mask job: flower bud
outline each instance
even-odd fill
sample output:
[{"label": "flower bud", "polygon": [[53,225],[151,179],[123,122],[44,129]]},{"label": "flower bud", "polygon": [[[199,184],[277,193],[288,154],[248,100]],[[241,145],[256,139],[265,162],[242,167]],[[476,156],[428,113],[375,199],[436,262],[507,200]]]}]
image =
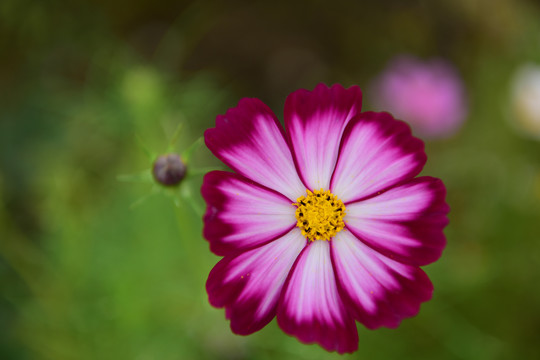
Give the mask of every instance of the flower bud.
[{"label": "flower bud", "polygon": [[165,154],[158,157],[154,163],[153,168],[153,176],[156,181],[161,184],[165,186],[177,186],[184,179],[187,170],[186,166],[182,160],[179,155],[171,153],[172,154]]}]

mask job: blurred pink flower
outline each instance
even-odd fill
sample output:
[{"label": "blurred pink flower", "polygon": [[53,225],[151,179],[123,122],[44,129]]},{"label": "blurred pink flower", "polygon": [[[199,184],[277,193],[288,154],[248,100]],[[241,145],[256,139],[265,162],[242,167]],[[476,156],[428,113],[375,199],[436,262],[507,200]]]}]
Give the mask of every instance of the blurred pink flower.
[{"label": "blurred pink flower", "polygon": [[439,59],[423,62],[409,56],[399,56],[390,62],[387,67],[374,83],[374,104],[381,109],[391,112],[396,117],[408,122],[416,135],[426,138],[444,138],[453,135],[461,126],[466,116],[465,92],[463,83],[458,73],[450,63]]},{"label": "blurred pink flower", "polygon": [[357,86],[346,89],[339,85],[329,87],[320,83],[313,91],[299,90],[294,92],[285,100],[284,129],[270,108],[258,99],[243,98],[236,107],[217,117],[215,127],[205,131],[205,141],[209,149],[235,172],[213,171],[205,175],[201,191],[207,204],[203,233],[214,253],[225,257],[211,270],[206,286],[210,303],[216,307],[224,307],[233,333],[247,335],[262,329],[275,317],[282,330],[306,343],[318,343],[328,351],[353,352],[359,347],[355,319],[372,329],[382,326],[396,328],[403,319],[417,314],[421,304],[431,298],[433,288],[428,276],[419,268],[438,259],[446,244],[443,229],[447,223],[448,206],[445,201],[446,190],[441,180],[427,176],[417,177],[427,160],[423,142],[412,136],[409,126],[386,113],[361,112],[362,94]]}]

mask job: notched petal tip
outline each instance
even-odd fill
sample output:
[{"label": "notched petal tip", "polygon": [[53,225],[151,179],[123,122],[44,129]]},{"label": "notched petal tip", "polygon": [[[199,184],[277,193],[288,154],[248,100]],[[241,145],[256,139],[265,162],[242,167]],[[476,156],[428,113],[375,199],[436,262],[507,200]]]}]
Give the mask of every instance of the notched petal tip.
[{"label": "notched petal tip", "polygon": [[289,275],[280,297],[277,312],[277,322],[281,329],[286,333],[295,337],[305,344],[317,343],[326,350],[341,353],[354,352],[358,346],[358,334],[354,320],[349,314],[337,291],[336,281],[329,250],[329,241],[314,241],[304,248]]},{"label": "notched petal tip", "polygon": [[274,113],[260,100],[253,98],[245,98],[240,100],[237,106],[228,110],[225,114],[216,116],[216,127],[205,131],[205,142],[210,151],[224,163],[237,173],[253,181],[288,197],[292,199],[305,189],[298,176],[289,146],[285,138],[284,130]]},{"label": "notched petal tip", "polygon": [[290,94],[286,99],[284,113],[285,126],[287,134],[299,172],[307,188],[315,189],[328,188],[337,157],[343,132],[348,122],[355,116],[361,112],[362,100],[362,95],[359,87],[355,86],[347,89],[338,84],[329,87],[321,83],[312,91],[301,89]]},{"label": "notched petal tip", "polygon": [[359,86],[355,85],[345,89],[341,84],[335,84],[330,87],[323,83],[319,83],[312,91],[305,89],[300,89],[295,91],[288,95],[285,104],[285,123],[290,122],[295,113],[302,118],[299,119],[305,123],[313,121],[312,115],[316,113],[323,113],[327,111],[333,112],[336,118],[342,121],[347,121],[361,112],[362,104],[362,92]]},{"label": "notched petal tip", "polygon": [[[246,132],[252,131],[253,123],[251,120],[252,118],[260,115],[267,116],[277,121],[277,118],[270,108],[260,100],[256,98],[242,98],[235,107],[229,108],[225,114],[216,115],[215,127],[207,129],[204,134],[205,143],[210,150],[219,158],[218,154],[215,153],[213,149],[221,144],[223,139],[221,137],[223,132],[228,133],[231,129],[231,127],[239,127],[244,128]],[[241,139],[233,138],[227,139],[233,143]]]},{"label": "notched petal tip", "polygon": [[[308,345],[316,345],[320,346],[325,350],[329,352],[337,352],[338,354],[355,353],[358,349],[358,344],[359,340],[356,326],[354,322],[350,323],[352,324],[346,332],[340,331],[340,329],[328,329],[325,324],[315,323],[303,323],[299,324],[291,323],[286,320],[283,320],[278,314],[277,321],[278,325],[285,334],[295,338],[302,343]],[[337,340],[327,340],[330,338],[325,334],[328,332],[333,332],[340,338]]]}]

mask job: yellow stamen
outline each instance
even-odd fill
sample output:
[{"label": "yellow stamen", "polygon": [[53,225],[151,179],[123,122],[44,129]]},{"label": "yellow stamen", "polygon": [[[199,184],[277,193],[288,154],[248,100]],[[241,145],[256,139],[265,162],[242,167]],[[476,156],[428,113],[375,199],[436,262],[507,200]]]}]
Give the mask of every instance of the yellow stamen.
[{"label": "yellow stamen", "polygon": [[344,228],[344,223],[343,218],[346,214],[343,202],[328,190],[321,189],[312,191],[306,189],[307,195],[299,197],[296,203],[293,203],[297,208],[295,215],[297,219],[297,225],[302,231],[302,235],[311,241],[318,240],[329,240]]}]

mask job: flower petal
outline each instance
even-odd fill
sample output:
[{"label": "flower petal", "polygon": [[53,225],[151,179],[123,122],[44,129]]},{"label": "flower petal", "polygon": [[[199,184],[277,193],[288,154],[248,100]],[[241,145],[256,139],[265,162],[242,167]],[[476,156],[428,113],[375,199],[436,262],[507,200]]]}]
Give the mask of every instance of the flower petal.
[{"label": "flower petal", "polygon": [[284,114],[285,124],[298,166],[305,183],[310,189],[328,189],[332,173],[335,166],[342,134],[349,120],[361,112],[362,95],[359,87],[355,86],[345,89],[340,85],[335,85],[330,88],[323,84],[319,84],[312,92],[302,89],[290,94],[286,100]]},{"label": "flower petal", "polygon": [[331,243],[332,260],[335,266],[340,292],[351,314],[368,328],[373,329],[382,326],[393,328],[397,327],[404,318],[414,316],[418,313],[421,303],[429,300],[432,295],[433,287],[428,277],[420,268],[403,264],[385,257],[361,242],[348,231],[342,231],[335,236]]},{"label": "flower petal", "polygon": [[439,258],[445,246],[446,241],[443,231],[448,222],[447,215],[449,208],[445,201],[446,191],[443,183],[438,179],[430,177],[420,177],[402,185],[393,188],[377,196],[365,200],[346,205],[346,215],[344,219],[347,228],[366,244],[393,259],[412,265],[425,265],[433,262]]},{"label": "flower petal", "polygon": [[356,326],[353,319],[347,312],[338,292],[330,255],[328,241],[316,240],[308,245],[299,257],[288,279],[279,301],[277,318],[279,326],[287,333],[296,337],[304,343],[317,343],[327,350],[342,353],[355,351],[358,346],[358,336]]},{"label": "flower petal", "polygon": [[226,255],[236,251],[259,245],[274,239],[286,233],[296,225],[295,209],[290,200],[280,194],[257,185],[238,175],[222,171],[213,171],[205,175],[201,191],[207,204],[207,208],[204,218],[204,227],[203,232],[204,236],[210,243],[211,251],[218,255]]},{"label": "flower petal", "polygon": [[221,115],[216,118],[216,127],[206,130],[205,135],[206,144],[213,154],[236,172],[271,189],[275,190],[286,196],[293,201],[305,192],[305,188],[298,176],[289,147],[285,141],[283,129],[272,111],[263,103],[257,99],[244,98],[238,103],[237,107],[229,109],[225,115]]},{"label": "flower petal", "polygon": [[331,190],[344,202],[351,202],[374,194],[398,183],[414,178],[422,169],[426,161],[423,142],[419,139],[412,136],[409,126],[404,122],[396,120],[388,113],[365,112],[351,121],[344,132],[339,157],[331,183]]},{"label": "flower petal", "polygon": [[263,246],[247,251],[236,256],[225,257],[211,270],[206,286],[210,302],[214,307],[226,307],[226,317],[231,320],[231,329],[235,334],[246,335],[259,330],[269,323],[275,315],[278,301],[283,285],[295,260],[307,243],[299,229],[294,229],[282,237]]}]

